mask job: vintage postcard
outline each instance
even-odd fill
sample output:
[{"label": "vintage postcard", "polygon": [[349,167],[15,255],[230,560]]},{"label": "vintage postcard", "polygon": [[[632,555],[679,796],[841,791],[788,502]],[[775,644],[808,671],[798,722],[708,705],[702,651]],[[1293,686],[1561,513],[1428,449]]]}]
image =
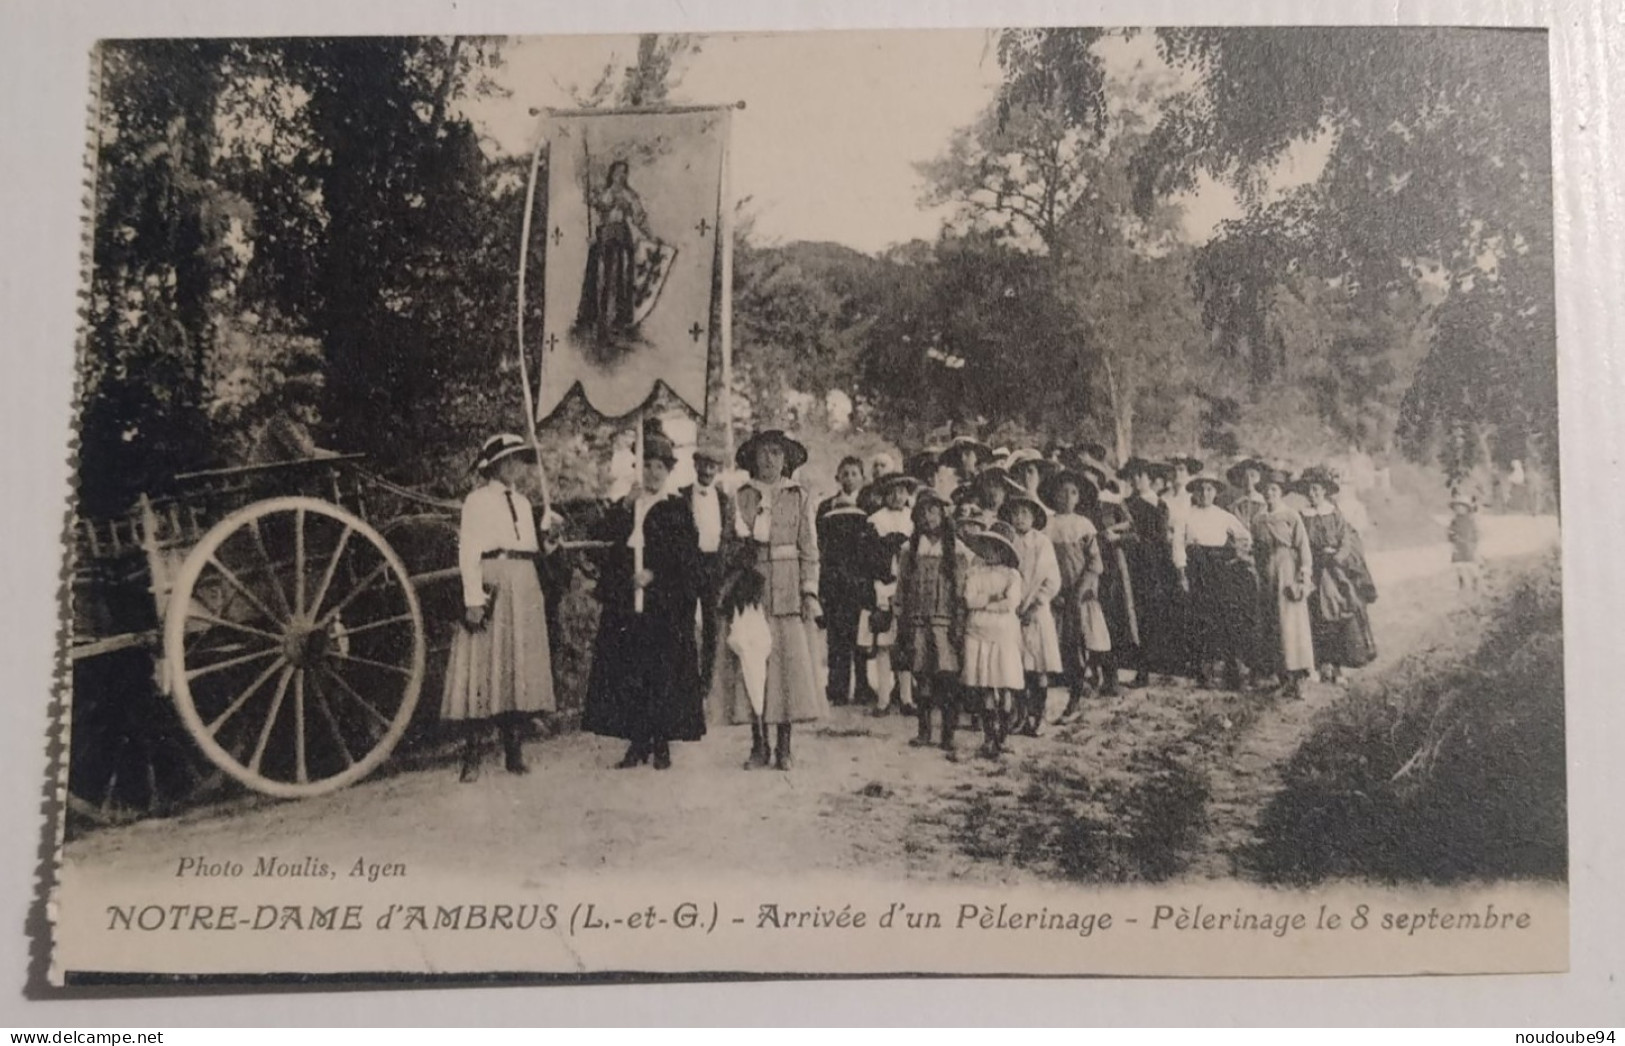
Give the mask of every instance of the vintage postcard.
[{"label": "vintage postcard", "polygon": [[1549,47],[1544,30],[1384,28],[1072,28],[686,35],[105,40],[93,55],[90,186],[61,732],[59,843],[48,894],[56,984],[185,977],[1013,974],[1237,977],[1564,971],[1569,961]]}]

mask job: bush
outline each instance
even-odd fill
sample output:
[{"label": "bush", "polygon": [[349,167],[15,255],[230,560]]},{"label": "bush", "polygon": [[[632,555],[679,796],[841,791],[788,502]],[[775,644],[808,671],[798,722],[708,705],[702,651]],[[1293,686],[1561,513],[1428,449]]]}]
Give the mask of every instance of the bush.
[{"label": "bush", "polygon": [[1308,884],[1337,876],[1394,882],[1567,878],[1567,848],[1561,609],[1558,556],[1554,553],[1498,573],[1488,599],[1457,613],[1442,626],[1455,645],[1442,650],[1428,643],[1369,689],[1356,690],[1332,707],[1286,767],[1283,787],[1263,814],[1259,842],[1246,857],[1255,872],[1267,881]]}]

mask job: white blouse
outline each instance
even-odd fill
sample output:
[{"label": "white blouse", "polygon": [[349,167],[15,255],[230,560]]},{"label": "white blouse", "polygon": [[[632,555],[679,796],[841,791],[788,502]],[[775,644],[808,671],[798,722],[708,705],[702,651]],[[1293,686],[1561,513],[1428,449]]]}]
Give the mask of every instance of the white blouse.
[{"label": "white blouse", "polygon": [[465,606],[470,607],[484,606],[485,598],[481,564],[483,554],[493,551],[538,552],[539,546],[531,503],[524,495],[495,479],[471,492],[463,503],[459,531],[459,563]]}]

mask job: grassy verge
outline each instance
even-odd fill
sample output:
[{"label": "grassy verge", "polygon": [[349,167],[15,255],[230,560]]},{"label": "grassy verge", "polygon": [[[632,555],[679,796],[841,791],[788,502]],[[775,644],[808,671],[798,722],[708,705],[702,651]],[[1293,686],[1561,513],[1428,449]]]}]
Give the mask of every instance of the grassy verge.
[{"label": "grassy verge", "polygon": [[1487,575],[1487,590],[1434,627],[1435,636],[1391,669],[1330,707],[1283,771],[1283,787],[1263,813],[1258,841],[1243,856],[1243,868],[1265,881],[1305,885],[1338,876],[1400,882],[1522,878],[1563,879],[1567,872],[1561,608],[1558,559],[1555,553],[1497,564]]}]

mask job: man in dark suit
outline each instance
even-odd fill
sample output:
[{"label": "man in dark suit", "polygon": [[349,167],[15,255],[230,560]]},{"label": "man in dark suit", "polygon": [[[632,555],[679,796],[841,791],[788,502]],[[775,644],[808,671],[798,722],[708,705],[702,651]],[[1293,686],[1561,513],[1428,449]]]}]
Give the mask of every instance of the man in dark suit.
[{"label": "man in dark suit", "polygon": [[864,484],[864,466],[858,458],[848,457],[839,464],[836,477],[841,490],[818,505],[815,520],[820,553],[819,600],[824,612],[827,631],[828,661],[827,697],[831,705],[845,705],[855,697],[861,700],[874,700],[857,646],[859,620],[863,609],[872,603],[874,592],[867,512],[859,503],[859,493]]},{"label": "man in dark suit", "polygon": [[702,692],[709,692],[716,663],[720,630],[719,611],[720,589],[734,532],[734,508],[732,498],[718,487],[715,481],[724,464],[725,452],[721,444],[710,437],[702,435],[694,451],[695,484],[682,488],[678,495],[692,512],[699,543],[700,574],[699,599],[701,626],[700,661]]}]

